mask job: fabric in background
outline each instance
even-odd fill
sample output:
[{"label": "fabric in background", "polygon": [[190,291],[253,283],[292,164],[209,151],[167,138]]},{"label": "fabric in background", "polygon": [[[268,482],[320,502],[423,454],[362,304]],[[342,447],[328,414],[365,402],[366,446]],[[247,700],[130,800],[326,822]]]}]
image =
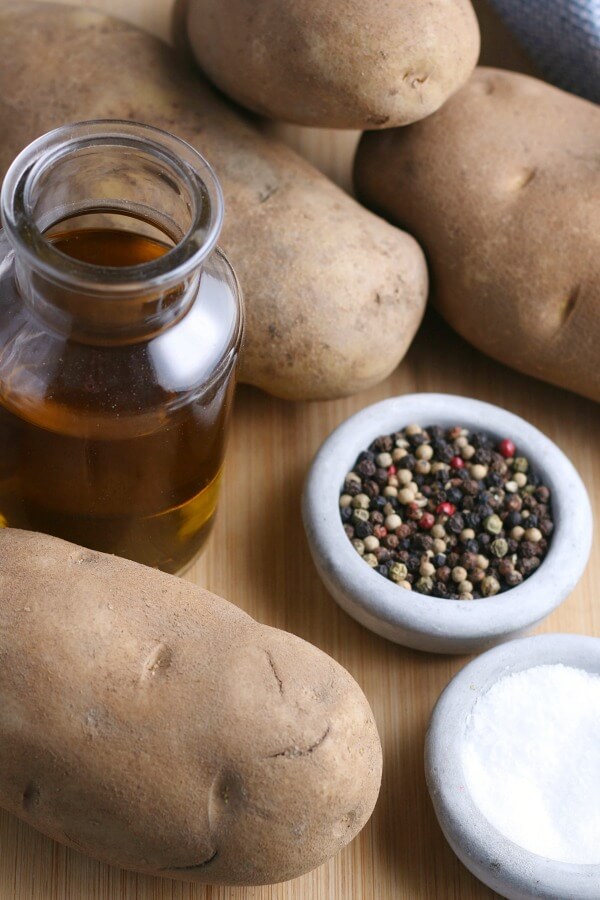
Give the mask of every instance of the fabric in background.
[{"label": "fabric in background", "polygon": [[598,103],[600,99],[600,0],[490,0],[505,22],[525,47],[546,77],[560,87]]}]

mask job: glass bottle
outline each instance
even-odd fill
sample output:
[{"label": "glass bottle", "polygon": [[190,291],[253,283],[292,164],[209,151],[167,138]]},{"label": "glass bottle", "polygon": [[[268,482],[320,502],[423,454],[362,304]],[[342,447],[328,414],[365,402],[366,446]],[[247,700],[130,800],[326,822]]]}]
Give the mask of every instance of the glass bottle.
[{"label": "glass bottle", "polygon": [[182,571],[205,542],[215,514],[243,327],[243,309],[239,286],[232,268],[216,244],[223,220],[223,197],[213,170],[193,148],[166,132],[130,122],[100,121],[66,126],[41,137],[20,154],[5,177],[1,198],[3,229],[0,233],[0,525],[43,531],[95,549],[127,557],[170,572]]}]

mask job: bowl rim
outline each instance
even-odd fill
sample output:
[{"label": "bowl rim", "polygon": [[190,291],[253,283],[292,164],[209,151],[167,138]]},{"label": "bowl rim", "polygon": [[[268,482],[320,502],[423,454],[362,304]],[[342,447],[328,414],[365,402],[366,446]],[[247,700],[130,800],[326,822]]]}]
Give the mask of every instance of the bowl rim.
[{"label": "bowl rim", "polygon": [[[305,483],[302,503],[304,524],[312,554],[319,571],[338,602],[359,621],[387,637],[414,646],[409,635],[426,635],[446,645],[483,639],[490,644],[531,627],[558,606],[573,589],[583,573],[591,551],[593,523],[590,499],[581,479],[571,462],[552,440],[524,419],[498,406],[464,396],[434,393],[418,393],[390,398],[367,407],[343,421],[322,444],[311,465]],[[368,567],[347,540],[339,514],[339,495],[345,474],[350,470],[358,454],[378,435],[393,432],[417,420],[420,424],[461,425],[499,437],[510,437],[551,489],[555,528],[547,555],[539,569],[518,586],[495,596],[471,601],[435,598],[402,588]]]},{"label": "bowl rim", "polygon": [[528,897],[579,900],[596,900],[600,894],[600,864],[567,863],[547,858],[527,850],[506,837],[493,826],[479,809],[468,790],[464,776],[462,750],[467,719],[478,699],[502,677],[540,665],[560,663],[600,675],[600,638],[582,635],[557,633],[521,638],[506,643],[485,652],[462,668],[447,685],[437,702],[430,719],[425,741],[425,771],[428,788],[439,823],[453,850],[470,871],[501,895],[518,900]]}]

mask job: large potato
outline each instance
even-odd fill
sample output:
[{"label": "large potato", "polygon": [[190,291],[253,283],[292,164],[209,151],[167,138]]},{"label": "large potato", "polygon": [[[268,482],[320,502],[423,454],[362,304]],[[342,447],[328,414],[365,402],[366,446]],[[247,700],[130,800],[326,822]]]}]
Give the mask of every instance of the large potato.
[{"label": "large potato", "polygon": [[426,301],[427,277],[423,254],[414,240],[368,212],[285,146],[260,134],[235,114],[201,79],[180,69],[176,54],[159,41],[129,25],[99,13],[56,5],[21,2],[0,7],[0,174],[24,145],[46,130],[70,121],[92,118],[129,118],[163,127],[192,142],[214,165],[225,189],[226,223],[221,242],[239,275],[247,302],[247,336],[242,368],[242,379],[280,396],[295,399],[329,398],[356,392],[383,379],[398,364],[418,327]]},{"label": "large potato", "polygon": [[355,836],[371,815],[381,780],[381,748],[369,704],[349,674],[328,656],[295,636],[258,624],[235,606],[184,581],[136,564],[32,532],[0,530],[0,805],[53,838],[90,855],[138,871],[209,883],[256,884],[290,879],[323,862]]},{"label": "large potato", "polygon": [[479,50],[479,28],[470,0],[367,0],[186,0],[188,37],[197,60],[210,79],[234,99],[258,113],[303,125],[362,129],[403,125],[431,114],[466,81],[477,62]]},{"label": "large potato", "polygon": [[426,249],[431,267],[435,303],[449,323],[464,337],[486,353],[523,372],[600,400],[600,108],[527,76],[480,68],[468,83],[437,115],[406,129],[364,135],[357,154],[355,176],[358,193],[367,204],[415,234]]}]

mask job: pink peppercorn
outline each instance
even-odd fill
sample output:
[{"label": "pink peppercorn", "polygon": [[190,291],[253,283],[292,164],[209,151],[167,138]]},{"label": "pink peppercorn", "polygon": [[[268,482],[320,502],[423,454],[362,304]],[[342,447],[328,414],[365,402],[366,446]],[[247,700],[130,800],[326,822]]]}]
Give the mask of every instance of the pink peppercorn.
[{"label": "pink peppercorn", "polygon": [[465,463],[461,456],[456,455],[450,460],[450,464],[451,468],[458,469],[462,469],[465,465]]},{"label": "pink peppercorn", "polygon": [[395,465],[390,465],[387,469],[388,474],[390,475],[394,475],[397,473],[397,469]]},{"label": "pink peppercorn", "polygon": [[455,505],[451,503],[446,501],[439,504],[436,509],[437,515],[444,514],[448,516],[452,516],[456,511]]},{"label": "pink peppercorn", "polygon": [[434,526],[435,522],[435,517],[430,513],[424,513],[419,522],[419,527],[425,530],[430,530]]},{"label": "pink peppercorn", "polygon": [[386,527],[382,525],[376,525],[373,529],[374,536],[381,540],[388,535],[388,531]]},{"label": "pink peppercorn", "polygon": [[499,451],[504,458],[513,458],[515,454],[516,450],[515,443],[509,439],[505,439],[500,442],[499,447]]}]

